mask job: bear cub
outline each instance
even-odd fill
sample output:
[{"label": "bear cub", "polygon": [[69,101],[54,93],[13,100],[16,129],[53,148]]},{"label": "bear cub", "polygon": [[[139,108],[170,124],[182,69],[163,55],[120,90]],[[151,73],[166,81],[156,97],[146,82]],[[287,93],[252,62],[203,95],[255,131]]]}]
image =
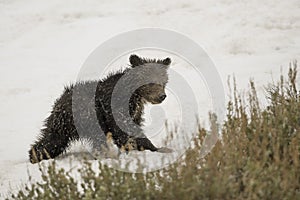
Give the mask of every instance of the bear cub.
[{"label": "bear cub", "polygon": [[37,141],[31,147],[29,151],[29,158],[31,163],[35,163],[56,157],[65,152],[72,141],[83,139],[89,140],[94,150],[101,151],[106,147],[108,137],[121,150],[127,152],[131,150],[136,150],[140,151],[147,150],[165,153],[169,153],[173,151],[167,147],[158,148],[147,138],[143,132],[142,128],[144,105],[147,103],[158,104],[164,101],[166,97],[165,88],[168,81],[168,75],[167,71],[171,63],[171,58],[159,59],[150,59],[142,58],[136,55],[131,55],[129,59],[130,63],[129,67],[110,74],[105,79],[78,82],[69,86],[65,87],[63,94],[57,99],[49,116],[46,120]]}]

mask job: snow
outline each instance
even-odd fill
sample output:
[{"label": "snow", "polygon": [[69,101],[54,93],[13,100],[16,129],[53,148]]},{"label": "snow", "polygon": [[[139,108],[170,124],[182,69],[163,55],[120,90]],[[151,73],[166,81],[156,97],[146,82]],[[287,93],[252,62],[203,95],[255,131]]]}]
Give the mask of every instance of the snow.
[{"label": "snow", "polygon": [[[0,116],[1,120],[0,133],[0,195],[15,190],[28,181],[28,170],[36,179],[39,173],[37,165],[31,165],[28,161],[28,153],[29,146],[37,136],[42,125],[42,121],[48,116],[54,101],[61,93],[64,85],[74,82],[82,64],[91,52],[100,44],[113,36],[125,31],[146,27],[157,27],[169,29],[183,33],[191,38],[203,47],[214,62],[220,74],[228,95],[227,82],[228,76],[235,74],[239,88],[246,90],[249,78],[254,78],[260,92],[264,83],[279,79],[280,71],[286,72],[289,62],[300,58],[300,0],[294,0],[283,1],[277,0],[267,0],[262,2],[258,0],[246,1],[222,0],[214,1],[183,0],[163,1],[146,1],[130,0],[126,1],[92,0],[87,2],[82,0],[70,1],[44,1],[31,0],[25,1],[16,1],[0,0]],[[173,107],[166,101],[167,113],[178,115]],[[184,73],[189,74],[188,68],[185,73],[179,59],[175,66]],[[58,160],[62,166],[68,167],[68,159]],[[208,106],[201,116],[207,115]],[[204,108],[207,104],[204,100],[202,104]]]}]

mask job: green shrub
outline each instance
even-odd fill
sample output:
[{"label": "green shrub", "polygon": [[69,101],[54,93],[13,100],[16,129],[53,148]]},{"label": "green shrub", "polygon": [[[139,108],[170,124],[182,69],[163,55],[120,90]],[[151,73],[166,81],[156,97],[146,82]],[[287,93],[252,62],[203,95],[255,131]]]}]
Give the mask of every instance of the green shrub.
[{"label": "green shrub", "polygon": [[[177,162],[159,171],[142,174],[133,174],[119,171],[108,167],[99,163],[99,170],[93,169],[91,162],[85,160],[82,167],[79,171],[80,178],[75,178],[63,169],[57,169],[54,161],[46,170],[40,169],[43,173],[41,182],[27,186],[16,194],[11,195],[11,199],[300,199],[300,99],[296,84],[296,62],[290,68],[287,81],[281,76],[280,83],[271,85],[266,88],[268,96],[268,105],[264,108],[260,107],[254,84],[251,80],[247,103],[243,103],[243,99],[238,94],[234,86],[233,97],[227,104],[227,117],[221,128],[222,137],[216,144],[212,150],[204,159],[199,157],[203,138],[209,133],[199,126],[199,136],[193,140],[194,146],[187,151],[185,155]],[[214,126],[214,116],[211,114],[211,122]]]}]

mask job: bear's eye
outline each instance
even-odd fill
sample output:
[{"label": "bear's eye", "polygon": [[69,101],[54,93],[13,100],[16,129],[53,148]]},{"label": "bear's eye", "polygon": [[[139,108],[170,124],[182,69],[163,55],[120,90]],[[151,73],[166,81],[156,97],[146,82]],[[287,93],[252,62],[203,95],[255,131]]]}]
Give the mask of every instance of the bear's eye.
[{"label": "bear's eye", "polygon": [[152,86],[163,86],[165,84],[161,83],[157,83],[159,82],[155,83],[150,83],[147,85]]}]

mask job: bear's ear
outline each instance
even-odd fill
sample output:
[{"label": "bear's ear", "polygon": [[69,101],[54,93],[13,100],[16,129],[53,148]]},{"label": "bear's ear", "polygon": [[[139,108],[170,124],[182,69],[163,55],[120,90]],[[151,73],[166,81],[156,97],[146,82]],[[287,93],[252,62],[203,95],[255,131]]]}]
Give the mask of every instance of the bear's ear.
[{"label": "bear's ear", "polygon": [[166,58],[161,62],[165,65],[170,65],[171,64],[171,60],[168,56],[167,58]]},{"label": "bear's ear", "polygon": [[133,67],[138,66],[143,64],[143,63],[142,59],[138,56],[134,54],[132,55],[131,55],[129,59],[130,63],[132,66]]}]

